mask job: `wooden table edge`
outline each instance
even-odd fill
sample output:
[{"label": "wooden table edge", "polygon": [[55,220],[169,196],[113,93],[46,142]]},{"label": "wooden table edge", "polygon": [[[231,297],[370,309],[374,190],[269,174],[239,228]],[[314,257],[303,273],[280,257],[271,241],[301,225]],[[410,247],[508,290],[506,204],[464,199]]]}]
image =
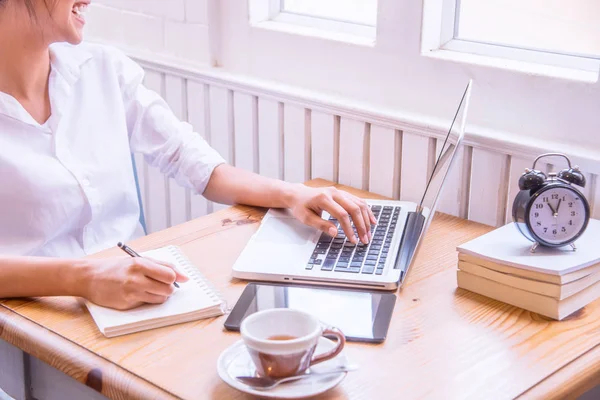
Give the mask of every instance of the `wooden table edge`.
[{"label": "wooden table edge", "polygon": [[172,399],[177,397],[169,393],[112,362],[73,342],[20,315],[4,305],[0,304],[0,338],[23,351],[109,398],[116,399]]},{"label": "wooden table edge", "polygon": [[555,371],[517,397],[521,398],[568,399],[576,399],[592,388],[600,385],[600,344],[598,344],[587,351]]}]

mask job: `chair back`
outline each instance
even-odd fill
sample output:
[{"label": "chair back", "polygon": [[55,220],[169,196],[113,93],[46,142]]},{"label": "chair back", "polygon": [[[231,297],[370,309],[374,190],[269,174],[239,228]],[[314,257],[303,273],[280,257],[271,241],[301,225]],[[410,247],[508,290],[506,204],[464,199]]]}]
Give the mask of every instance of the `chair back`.
[{"label": "chair back", "polygon": [[147,229],[144,214],[143,205],[137,170],[134,156],[132,155],[131,160],[132,158],[132,163],[133,171],[136,187],[137,193],[140,212],[139,220],[142,227],[144,231],[144,234],[147,234]]}]

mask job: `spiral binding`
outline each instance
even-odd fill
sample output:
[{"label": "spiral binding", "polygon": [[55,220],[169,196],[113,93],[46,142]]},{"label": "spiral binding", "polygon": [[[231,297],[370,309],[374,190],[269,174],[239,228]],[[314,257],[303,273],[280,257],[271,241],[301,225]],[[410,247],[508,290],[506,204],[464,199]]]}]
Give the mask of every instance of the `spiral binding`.
[{"label": "spiral binding", "polygon": [[227,310],[227,303],[225,299],[221,294],[203,274],[194,265],[176,246],[168,246],[169,250],[188,275],[188,277],[196,282],[211,299],[221,305],[221,310],[224,314]]}]

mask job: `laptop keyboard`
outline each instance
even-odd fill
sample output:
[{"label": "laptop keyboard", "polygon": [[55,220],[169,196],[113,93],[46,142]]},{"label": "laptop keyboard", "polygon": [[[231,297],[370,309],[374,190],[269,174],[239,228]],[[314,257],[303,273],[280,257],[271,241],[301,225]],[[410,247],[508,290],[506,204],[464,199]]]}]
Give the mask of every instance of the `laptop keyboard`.
[{"label": "laptop keyboard", "polygon": [[[358,273],[382,275],[385,266],[401,207],[373,205],[370,207],[378,223],[371,226],[372,240],[368,245],[359,241],[356,246],[348,240],[339,223],[334,217],[328,219],[338,227],[338,235],[334,238],[325,233],[322,234],[305,269],[312,270],[318,268],[323,271],[332,271],[344,273]],[[353,223],[352,225],[355,235],[357,231]]]}]

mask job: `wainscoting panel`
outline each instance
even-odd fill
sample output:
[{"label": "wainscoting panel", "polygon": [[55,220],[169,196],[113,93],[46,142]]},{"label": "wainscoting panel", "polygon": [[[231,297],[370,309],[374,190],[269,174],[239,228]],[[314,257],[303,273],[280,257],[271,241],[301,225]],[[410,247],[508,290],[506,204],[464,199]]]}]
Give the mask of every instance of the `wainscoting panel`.
[{"label": "wainscoting panel", "polygon": [[401,136],[400,132],[391,128],[383,127],[376,125],[371,125],[370,134],[370,150],[369,186],[369,190],[392,198],[399,198],[400,182],[400,166]]},{"label": "wainscoting panel", "polygon": [[471,173],[471,185],[469,219],[478,222],[489,225],[496,226],[504,224],[506,211],[506,198],[508,190],[507,182],[508,180],[508,166],[510,162],[510,156],[481,149],[473,149]]},{"label": "wainscoting panel", "polygon": [[283,176],[286,181],[291,182],[298,183],[307,181],[311,177],[310,169],[311,165],[310,156],[310,115],[309,111],[302,107],[295,105],[285,104],[283,118],[284,123],[283,131],[284,135],[283,139],[284,157],[284,171]]},{"label": "wainscoting panel", "polygon": [[400,190],[400,200],[409,201],[419,203],[426,187],[427,178],[433,167],[435,148],[431,146],[431,142],[430,138],[404,131],[402,135],[401,169]]},{"label": "wainscoting panel", "polygon": [[258,116],[259,170],[260,174],[268,177],[281,179],[283,176],[283,111],[283,105],[276,101],[265,98],[258,98]]},{"label": "wainscoting panel", "polygon": [[339,183],[350,186],[363,189],[368,189],[369,147],[369,134],[370,126],[364,122],[342,117],[340,127],[339,173]]},{"label": "wainscoting panel", "polygon": [[338,178],[339,147],[339,118],[319,111],[312,111],[311,116],[311,178],[321,178],[337,182]]},{"label": "wainscoting panel", "polygon": [[249,171],[258,172],[258,153],[257,141],[258,135],[257,108],[257,98],[248,94],[234,92],[233,102],[234,118],[234,134],[236,151],[235,152],[235,166]]},{"label": "wainscoting panel", "polygon": [[[181,186],[173,179],[168,179],[167,183],[168,187],[168,195],[169,217],[169,226],[180,224],[187,221],[191,218],[191,213],[190,194],[189,190]],[[186,81],[181,78],[172,76],[165,76],[165,99],[169,105],[176,117],[183,121],[187,121],[187,112]]]},{"label": "wainscoting panel", "polygon": [[[146,63],[145,85],[164,97],[177,117],[187,121],[229,162],[241,168],[292,182],[302,182],[311,178],[322,178],[365,189],[390,197],[408,201],[419,202],[442,145],[445,131],[389,119],[363,110],[347,109],[342,105],[320,104],[311,98],[304,99],[264,88],[221,78]],[[512,203],[518,191],[517,181],[526,167],[531,167],[533,159],[525,150],[503,148],[499,150],[492,146],[467,140],[458,153],[454,168],[449,174],[438,204],[438,211],[495,226],[510,222]],[[213,203],[180,187],[172,180],[167,179],[157,170],[146,165],[140,155],[135,155],[149,233],[220,209],[226,206]],[[586,171],[588,185],[583,191],[591,204],[593,216],[600,219],[600,186],[597,175]],[[538,163],[537,168],[547,172],[555,168],[552,164]]]}]

